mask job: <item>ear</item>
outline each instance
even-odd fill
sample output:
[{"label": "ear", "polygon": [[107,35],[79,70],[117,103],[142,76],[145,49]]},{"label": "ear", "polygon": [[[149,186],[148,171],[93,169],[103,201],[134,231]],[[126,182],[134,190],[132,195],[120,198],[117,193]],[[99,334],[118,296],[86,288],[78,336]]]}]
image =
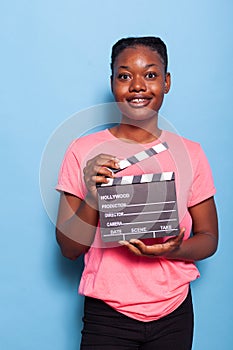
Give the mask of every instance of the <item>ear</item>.
[{"label": "ear", "polygon": [[164,92],[166,95],[169,91],[171,86],[171,76],[169,72],[167,73],[166,74],[165,79],[165,83]]}]

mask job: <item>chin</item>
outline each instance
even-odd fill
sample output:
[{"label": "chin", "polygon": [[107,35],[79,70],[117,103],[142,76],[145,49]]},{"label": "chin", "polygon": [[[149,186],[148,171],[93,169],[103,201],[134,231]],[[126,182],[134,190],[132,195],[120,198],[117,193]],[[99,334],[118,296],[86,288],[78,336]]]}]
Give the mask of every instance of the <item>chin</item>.
[{"label": "chin", "polygon": [[156,118],[159,112],[148,108],[130,108],[125,106],[119,105],[121,106],[117,105],[120,110],[124,118],[127,119],[137,121],[145,121],[151,119]]}]

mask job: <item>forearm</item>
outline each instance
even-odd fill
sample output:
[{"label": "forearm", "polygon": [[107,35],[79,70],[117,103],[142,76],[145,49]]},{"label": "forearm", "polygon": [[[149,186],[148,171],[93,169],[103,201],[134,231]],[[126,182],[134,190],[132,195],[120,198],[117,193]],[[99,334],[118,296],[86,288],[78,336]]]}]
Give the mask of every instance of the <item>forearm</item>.
[{"label": "forearm", "polygon": [[209,257],[215,253],[217,249],[218,240],[216,235],[212,233],[206,232],[204,233],[197,233],[188,239],[183,241],[179,248],[178,248],[171,253],[166,257],[169,259],[173,259],[189,261],[195,261],[202,260]]},{"label": "forearm", "polygon": [[91,245],[94,239],[99,216],[96,204],[88,199],[84,200],[78,209],[69,219],[62,223],[57,224],[56,231],[56,237],[61,249],[63,255],[73,260],[79,256],[87,251]]},{"label": "forearm", "polygon": [[174,251],[169,258],[174,259],[180,259],[190,261],[196,261],[204,259],[209,257],[214,254],[217,248],[218,242],[218,226],[217,213],[215,205],[214,198],[212,197],[188,209],[192,218],[193,224],[192,229],[194,233],[193,236],[186,240],[183,240],[181,245],[176,249]]}]

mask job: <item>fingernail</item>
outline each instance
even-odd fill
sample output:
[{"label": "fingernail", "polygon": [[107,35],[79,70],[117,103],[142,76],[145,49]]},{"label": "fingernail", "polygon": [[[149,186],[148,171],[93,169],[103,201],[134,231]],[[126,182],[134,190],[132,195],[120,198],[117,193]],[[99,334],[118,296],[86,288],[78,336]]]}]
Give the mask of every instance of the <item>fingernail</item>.
[{"label": "fingernail", "polygon": [[120,167],[119,162],[120,164],[120,160],[117,158],[115,158],[114,161],[116,167],[119,168]]},{"label": "fingernail", "polygon": [[119,241],[117,242],[121,245],[127,245],[129,243],[126,241]]}]

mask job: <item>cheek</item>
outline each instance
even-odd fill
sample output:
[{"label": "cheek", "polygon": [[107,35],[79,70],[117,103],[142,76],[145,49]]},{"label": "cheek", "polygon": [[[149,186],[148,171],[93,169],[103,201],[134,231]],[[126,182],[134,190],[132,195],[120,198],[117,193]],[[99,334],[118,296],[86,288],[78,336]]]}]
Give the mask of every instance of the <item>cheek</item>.
[{"label": "cheek", "polygon": [[112,87],[112,92],[115,98],[118,99],[123,99],[123,98],[128,91],[128,88],[125,86],[123,86],[119,84],[114,84]]},{"label": "cheek", "polygon": [[165,93],[165,82],[163,81],[159,82],[156,83],[158,84],[151,85],[151,90],[155,92],[154,93],[157,95],[160,95]]}]

